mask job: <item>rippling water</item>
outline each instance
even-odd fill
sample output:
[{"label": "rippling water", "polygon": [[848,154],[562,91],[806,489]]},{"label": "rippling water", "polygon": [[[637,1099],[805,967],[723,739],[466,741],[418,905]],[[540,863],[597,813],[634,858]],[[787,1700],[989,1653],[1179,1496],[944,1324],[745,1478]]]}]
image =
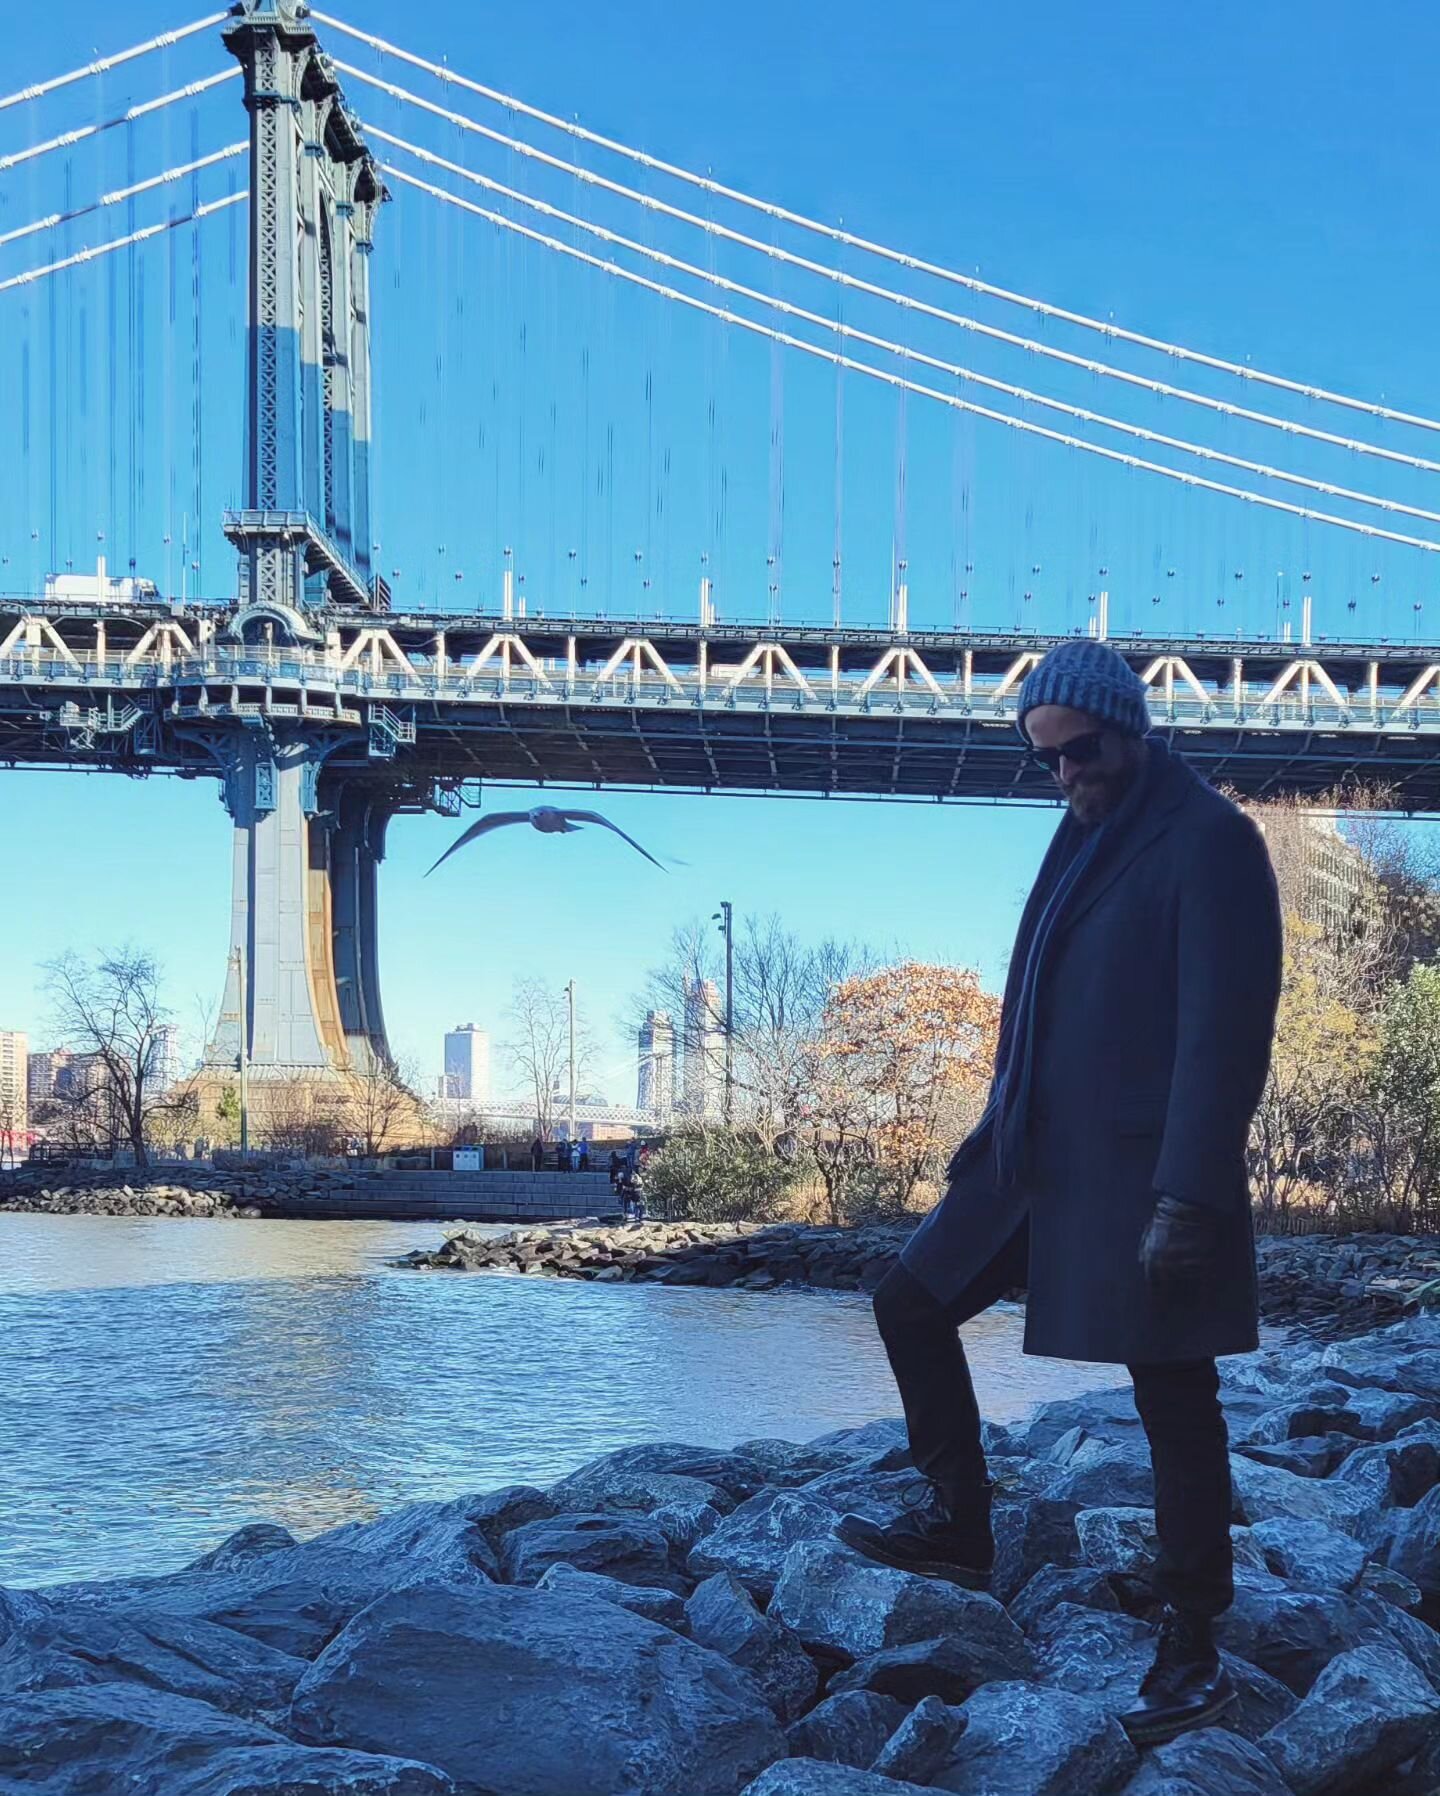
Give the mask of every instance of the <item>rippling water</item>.
[{"label": "rippling water", "polygon": [[[161,1571],[186,1563],[250,1520],[276,1520],[301,1535],[424,1497],[449,1497],[514,1481],[548,1482],[599,1453],[645,1439],[683,1440],[721,1446],[764,1435],[801,1439],[900,1409],[865,1298],[844,1293],[718,1291],[393,1270],[384,1262],[413,1247],[439,1245],[440,1228],[411,1224],[131,1219],[0,1215],[0,1334],[5,1350],[0,1416],[0,1585]],[[1116,1369],[1021,1358],[1019,1313],[998,1309],[965,1330],[984,1412],[1011,1419],[1042,1399],[1116,1382]]]}]

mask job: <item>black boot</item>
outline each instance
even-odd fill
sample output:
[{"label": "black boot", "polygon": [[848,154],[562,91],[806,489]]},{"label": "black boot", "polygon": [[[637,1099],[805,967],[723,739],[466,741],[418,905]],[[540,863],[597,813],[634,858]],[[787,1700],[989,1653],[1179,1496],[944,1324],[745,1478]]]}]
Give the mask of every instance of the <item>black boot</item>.
[{"label": "black boot", "polygon": [[1154,1663],[1142,1681],[1136,1706],[1120,1718],[1135,1745],[1159,1745],[1186,1730],[1209,1724],[1235,1700],[1238,1692],[1214,1645],[1211,1618],[1193,1611],[1166,1608],[1162,1616]]},{"label": "black boot", "polygon": [[927,1479],[917,1489],[917,1501],[890,1524],[880,1524],[851,1513],[842,1517],[833,1530],[842,1542],[877,1562],[905,1571],[941,1578],[968,1589],[983,1590],[989,1585],[995,1553],[990,1517],[993,1483],[987,1481],[961,1496],[949,1497],[935,1484]]}]

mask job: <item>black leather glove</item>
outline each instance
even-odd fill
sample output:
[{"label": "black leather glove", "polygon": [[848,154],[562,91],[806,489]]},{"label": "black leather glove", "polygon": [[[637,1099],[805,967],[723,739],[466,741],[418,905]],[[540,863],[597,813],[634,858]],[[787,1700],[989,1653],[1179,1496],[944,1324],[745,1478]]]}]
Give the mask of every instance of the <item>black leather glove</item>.
[{"label": "black leather glove", "polygon": [[1157,1294],[1177,1294],[1194,1288],[1214,1266],[1219,1234],[1219,1216],[1208,1207],[1187,1203],[1164,1194],[1158,1198],[1153,1215],[1142,1236],[1138,1256],[1149,1288]]}]

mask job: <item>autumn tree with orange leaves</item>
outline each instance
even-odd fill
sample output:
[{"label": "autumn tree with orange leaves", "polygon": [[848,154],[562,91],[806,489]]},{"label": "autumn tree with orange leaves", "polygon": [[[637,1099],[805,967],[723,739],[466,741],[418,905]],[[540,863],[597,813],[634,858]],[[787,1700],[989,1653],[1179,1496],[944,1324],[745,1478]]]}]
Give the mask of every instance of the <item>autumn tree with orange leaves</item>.
[{"label": "autumn tree with orange leaves", "polygon": [[841,1219],[848,1185],[862,1184],[878,1208],[906,1209],[921,1183],[938,1177],[947,1155],[977,1117],[991,1076],[999,1026],[1000,1001],[983,990],[974,971],[908,961],[838,982],[828,998],[810,1056],[809,1147],[824,1184],[832,1218]]}]

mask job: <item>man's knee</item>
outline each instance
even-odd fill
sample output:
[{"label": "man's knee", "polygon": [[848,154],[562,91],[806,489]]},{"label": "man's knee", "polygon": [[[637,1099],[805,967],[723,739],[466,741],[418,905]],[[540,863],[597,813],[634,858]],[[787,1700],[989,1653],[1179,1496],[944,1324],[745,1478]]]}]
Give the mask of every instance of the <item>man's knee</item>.
[{"label": "man's knee", "polygon": [[874,1292],[872,1303],[877,1327],[883,1339],[893,1339],[904,1334],[946,1325],[944,1307],[913,1274],[898,1262],[885,1275]]},{"label": "man's knee", "polygon": [[1219,1379],[1215,1360],[1153,1364],[1129,1365],[1137,1411],[1148,1435],[1224,1431],[1223,1411],[1219,1401]]}]

